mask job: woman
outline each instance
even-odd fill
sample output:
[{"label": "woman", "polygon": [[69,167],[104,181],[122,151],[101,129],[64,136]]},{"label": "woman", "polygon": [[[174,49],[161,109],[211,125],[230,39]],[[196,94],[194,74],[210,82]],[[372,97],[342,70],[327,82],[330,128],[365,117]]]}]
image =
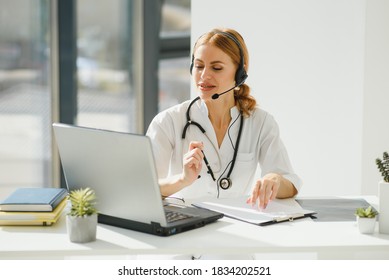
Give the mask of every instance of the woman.
[{"label": "woman", "polygon": [[[231,29],[214,29],[200,37],[194,46],[190,70],[198,93],[198,98],[175,106],[158,114],[150,124],[147,134],[151,139],[156,160],[162,195],[194,199],[202,197],[226,197],[248,195],[247,203],[256,204],[261,208],[266,208],[269,201],[275,198],[286,198],[296,196],[302,182],[293,170],[285,148],[280,138],[277,124],[271,115],[258,107],[255,100],[250,94],[250,88],[246,83],[248,64],[248,52],[243,39],[239,33]],[[261,178],[255,178],[258,164],[261,170]]]}]

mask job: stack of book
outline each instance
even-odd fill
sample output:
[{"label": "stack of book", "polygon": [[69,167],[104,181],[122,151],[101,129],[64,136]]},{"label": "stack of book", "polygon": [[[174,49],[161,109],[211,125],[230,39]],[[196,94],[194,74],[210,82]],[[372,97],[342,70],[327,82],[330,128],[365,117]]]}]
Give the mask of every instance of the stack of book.
[{"label": "stack of book", "polygon": [[67,203],[67,190],[62,188],[52,188],[49,187],[45,188],[21,188],[17,189],[1,202],[0,200],[0,225],[51,225],[59,219]]}]

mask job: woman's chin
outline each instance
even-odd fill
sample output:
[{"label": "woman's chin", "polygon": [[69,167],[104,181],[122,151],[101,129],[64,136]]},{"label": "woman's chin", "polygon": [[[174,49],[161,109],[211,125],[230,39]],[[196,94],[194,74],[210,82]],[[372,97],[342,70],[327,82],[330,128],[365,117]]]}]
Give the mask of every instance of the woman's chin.
[{"label": "woman's chin", "polygon": [[199,95],[201,99],[205,101],[208,100],[212,100],[212,95],[213,97],[214,93],[208,92],[200,92]]}]

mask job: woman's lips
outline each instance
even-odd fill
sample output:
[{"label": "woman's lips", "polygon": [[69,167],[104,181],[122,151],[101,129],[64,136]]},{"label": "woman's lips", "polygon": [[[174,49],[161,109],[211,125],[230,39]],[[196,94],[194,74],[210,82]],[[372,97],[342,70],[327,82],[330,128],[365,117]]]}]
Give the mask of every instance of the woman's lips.
[{"label": "woman's lips", "polygon": [[215,87],[214,85],[201,83],[201,84],[198,85],[198,86],[201,91],[210,91],[214,89]]}]

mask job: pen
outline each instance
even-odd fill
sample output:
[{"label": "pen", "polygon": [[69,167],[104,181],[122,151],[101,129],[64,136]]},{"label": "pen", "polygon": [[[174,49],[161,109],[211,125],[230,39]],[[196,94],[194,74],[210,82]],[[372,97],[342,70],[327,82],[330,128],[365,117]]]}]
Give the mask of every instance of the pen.
[{"label": "pen", "polygon": [[202,149],[202,152],[204,156],[204,158],[203,158],[208,170],[208,172],[211,176],[214,182],[216,180],[214,176],[213,172],[205,155]]}]

